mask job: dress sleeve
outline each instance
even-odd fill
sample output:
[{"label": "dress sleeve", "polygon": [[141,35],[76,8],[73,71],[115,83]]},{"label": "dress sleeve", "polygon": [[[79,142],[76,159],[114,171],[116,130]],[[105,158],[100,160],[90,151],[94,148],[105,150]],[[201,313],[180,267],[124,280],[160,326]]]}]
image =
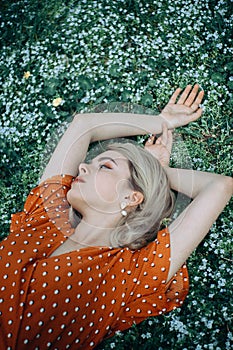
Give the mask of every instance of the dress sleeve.
[{"label": "dress sleeve", "polygon": [[73,229],[69,221],[69,204],[66,198],[66,194],[70,188],[72,180],[72,176],[68,175],[57,175],[43,182],[35,188],[31,190],[25,202],[23,211],[12,215],[10,233],[2,243],[2,248],[6,254],[14,247],[13,257],[23,259],[24,262],[32,261],[48,255],[62,243],[66,237],[73,233]]},{"label": "dress sleeve", "polygon": [[32,215],[37,214],[44,211],[46,212],[50,212],[56,209],[57,207],[62,208],[62,206],[67,206],[66,195],[71,186],[72,176],[68,175],[58,175],[51,178],[43,182],[31,191],[26,200],[24,207],[24,212],[28,215]]},{"label": "dress sleeve", "polygon": [[56,212],[61,211],[68,207],[68,203],[66,199],[66,195],[71,186],[72,176],[68,175],[58,175],[50,178],[43,182],[35,188],[31,190],[25,202],[23,211],[12,215],[12,225],[19,225],[31,217],[37,217],[37,219],[46,214],[50,218],[56,216]]},{"label": "dress sleeve", "polygon": [[120,320],[116,326],[115,330],[123,330],[135,323],[139,323],[150,316],[157,316],[170,311],[182,305],[184,300],[187,296],[189,285],[187,268],[185,264],[181,267],[169,282],[166,282],[170,265],[170,235],[167,227],[166,229],[159,231],[156,241],[151,243],[146,247],[141,249],[137,255],[133,259],[136,263],[134,267],[135,274],[133,274],[131,282],[130,297],[126,306],[122,310]]}]

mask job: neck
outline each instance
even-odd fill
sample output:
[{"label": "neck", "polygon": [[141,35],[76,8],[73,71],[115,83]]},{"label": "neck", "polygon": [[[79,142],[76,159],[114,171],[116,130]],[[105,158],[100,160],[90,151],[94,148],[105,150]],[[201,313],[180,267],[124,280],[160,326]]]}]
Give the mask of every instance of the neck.
[{"label": "neck", "polygon": [[85,246],[111,246],[110,239],[110,235],[115,226],[113,220],[112,219],[108,219],[106,215],[101,222],[101,224],[98,223],[83,217],[81,221],[78,225],[75,230],[75,233],[71,236],[70,237],[74,242],[75,243]]}]

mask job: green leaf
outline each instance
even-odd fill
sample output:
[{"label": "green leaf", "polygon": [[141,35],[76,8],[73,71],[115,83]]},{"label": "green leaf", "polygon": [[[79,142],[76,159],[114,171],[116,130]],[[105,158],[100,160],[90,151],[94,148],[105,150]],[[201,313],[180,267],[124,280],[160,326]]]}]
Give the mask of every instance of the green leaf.
[{"label": "green leaf", "polygon": [[225,82],[226,76],[227,75],[219,72],[216,72],[212,74],[211,77],[211,78],[214,82],[221,83]]},{"label": "green leaf", "polygon": [[153,96],[151,94],[147,93],[143,95],[141,99],[141,103],[146,106],[151,106],[153,102]]},{"label": "green leaf", "polygon": [[110,67],[109,71],[110,75],[114,77],[118,77],[120,74],[120,68],[119,64],[114,64]]},{"label": "green leaf", "polygon": [[92,86],[92,82],[91,81],[88,77],[84,75],[80,75],[78,78],[79,84],[82,89],[86,90],[90,90]]},{"label": "green leaf", "polygon": [[150,80],[148,84],[150,87],[154,87],[157,83],[158,82],[154,79]]},{"label": "green leaf", "polygon": [[233,62],[230,62],[226,64],[226,67],[228,71],[233,72]]},{"label": "green leaf", "polygon": [[228,83],[227,84],[230,89],[233,90],[233,81],[228,81]]},{"label": "green leaf", "polygon": [[132,97],[132,92],[130,90],[126,90],[124,91],[123,91],[122,95],[122,99],[125,103],[126,102],[130,101],[131,95]]}]

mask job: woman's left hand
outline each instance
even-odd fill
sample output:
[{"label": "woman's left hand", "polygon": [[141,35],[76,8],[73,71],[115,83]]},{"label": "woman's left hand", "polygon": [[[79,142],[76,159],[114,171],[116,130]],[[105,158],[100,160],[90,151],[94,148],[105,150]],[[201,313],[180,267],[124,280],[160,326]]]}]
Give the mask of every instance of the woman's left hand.
[{"label": "woman's left hand", "polygon": [[155,135],[153,135],[149,138],[145,144],[145,149],[151,153],[155,158],[157,158],[163,167],[169,166],[171,150],[172,150],[172,143],[173,139],[171,130],[168,130],[166,123],[165,124],[164,122],[161,136],[155,141]]},{"label": "woman's left hand", "polygon": [[198,119],[201,115],[203,111],[200,105],[203,99],[204,95],[204,91],[199,91],[199,85],[195,84],[194,86],[188,84],[182,93],[180,88],[176,89],[165,108],[160,113],[161,116],[167,124],[170,130],[171,129],[185,125]]}]

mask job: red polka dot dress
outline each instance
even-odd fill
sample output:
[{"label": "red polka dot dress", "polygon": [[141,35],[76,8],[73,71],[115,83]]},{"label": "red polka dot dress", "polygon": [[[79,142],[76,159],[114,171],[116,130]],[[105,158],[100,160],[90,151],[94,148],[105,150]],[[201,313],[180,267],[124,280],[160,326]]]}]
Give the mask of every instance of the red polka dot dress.
[{"label": "red polka dot dress", "polygon": [[106,337],[113,335],[118,330],[122,331],[130,327],[134,323],[139,323],[149,316],[156,316],[181,306],[188,292],[188,274],[185,264],[168,283],[166,283],[170,256],[169,233],[167,229],[160,231],[156,240],[138,251],[132,251],[127,248],[89,247],[56,256],[50,256],[74,231],[68,220],[68,204],[65,195],[70,188],[72,176],[54,176],[31,191],[26,201],[23,212],[12,215],[11,234],[0,244],[0,349],[16,350],[75,349],[92,349]]}]

